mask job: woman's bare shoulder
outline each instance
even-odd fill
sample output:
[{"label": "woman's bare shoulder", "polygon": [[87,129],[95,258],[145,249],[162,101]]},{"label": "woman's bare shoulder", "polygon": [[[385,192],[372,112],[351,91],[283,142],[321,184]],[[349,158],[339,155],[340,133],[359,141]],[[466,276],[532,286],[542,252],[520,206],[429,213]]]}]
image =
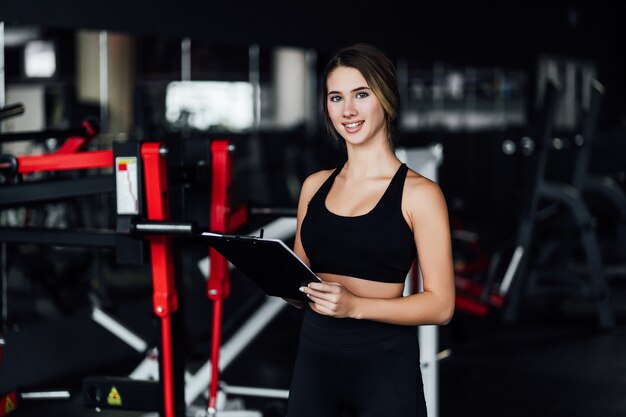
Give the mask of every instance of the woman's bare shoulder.
[{"label": "woman's bare shoulder", "polygon": [[333,173],[334,169],[328,169],[326,170],[321,170],[313,173],[308,176],[304,181],[301,188],[301,195],[306,196],[310,199],[317,191],[330,175]]},{"label": "woman's bare shoulder", "polygon": [[328,169],[326,170],[321,170],[313,173],[308,176],[305,180],[302,186],[303,188],[307,187],[308,188],[312,188],[316,190],[324,183],[329,176],[333,173],[334,169]]},{"label": "woman's bare shoulder", "polygon": [[423,211],[446,209],[445,199],[442,190],[438,183],[409,168],[405,184],[403,199],[403,204],[410,212],[415,213]]}]

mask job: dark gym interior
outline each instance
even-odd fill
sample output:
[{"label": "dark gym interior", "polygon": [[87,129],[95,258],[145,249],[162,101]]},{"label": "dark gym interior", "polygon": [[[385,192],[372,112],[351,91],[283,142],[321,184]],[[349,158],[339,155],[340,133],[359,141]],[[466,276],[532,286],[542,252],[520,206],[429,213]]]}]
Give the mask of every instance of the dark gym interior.
[{"label": "dark gym interior", "polygon": [[[393,143],[399,151],[424,150],[436,155],[436,179],[445,195],[451,227],[457,301],[452,322],[434,329],[436,340],[419,340],[435,349],[434,362],[422,362],[430,389],[429,417],[626,416],[626,40],[626,14],[620,2],[389,2],[377,4],[310,2],[288,4],[142,1],[63,2],[2,0],[0,8],[0,416],[164,416],[164,356],[173,355],[170,379],[177,416],[205,416],[211,378],[207,366],[216,350],[227,363],[221,366],[217,416],[283,417],[304,312],[272,301],[239,270],[227,265],[225,282],[207,279],[207,242],[184,237],[193,229],[258,235],[262,229],[293,247],[296,209],[302,181],[314,171],[338,167],[346,152],[326,130],[321,102],[324,65],[339,48],[359,42],[375,44],[395,62],[401,101],[399,118],[393,124]],[[153,219],[186,225],[164,241],[148,228]],[[228,227],[217,222],[224,203]],[[166,316],[172,339],[162,339]],[[137,170],[138,183],[124,181]],[[162,301],[155,285],[166,286]],[[292,234],[277,229],[292,223]],[[155,255],[158,246],[168,255]]]}]

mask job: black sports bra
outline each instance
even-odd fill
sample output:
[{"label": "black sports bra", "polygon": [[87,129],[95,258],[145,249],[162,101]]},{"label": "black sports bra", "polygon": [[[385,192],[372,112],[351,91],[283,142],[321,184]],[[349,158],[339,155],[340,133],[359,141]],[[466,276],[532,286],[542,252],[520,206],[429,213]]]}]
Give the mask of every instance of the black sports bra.
[{"label": "black sports bra", "polygon": [[402,213],[401,207],[403,188],[408,169],[404,162],[398,169],[385,192],[374,208],[367,214],[356,216],[343,216],[332,213],[327,209],[325,200],[341,167],[337,168],[320,187],[309,203],[306,215],[301,226],[301,241],[314,273],[332,273],[375,281],[391,283],[403,283],[417,254],[413,235]]}]

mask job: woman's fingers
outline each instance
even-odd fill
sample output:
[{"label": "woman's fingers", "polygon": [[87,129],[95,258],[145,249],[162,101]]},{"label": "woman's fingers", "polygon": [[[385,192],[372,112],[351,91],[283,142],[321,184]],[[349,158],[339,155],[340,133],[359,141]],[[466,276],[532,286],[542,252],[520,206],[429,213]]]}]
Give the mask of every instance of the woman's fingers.
[{"label": "woman's fingers", "polygon": [[308,295],[317,297],[317,298],[333,302],[337,302],[339,297],[340,292],[340,288],[339,284],[331,284],[313,283],[306,287],[301,287],[300,290]]},{"label": "woman's fingers", "polygon": [[310,302],[312,303],[309,303],[310,308],[317,313],[324,315],[330,316],[334,316],[334,311],[324,307],[321,305],[314,302]]},{"label": "woman's fingers", "polygon": [[313,310],[321,314],[339,317],[343,317],[347,315],[352,295],[338,283],[312,283],[305,287],[301,287],[300,290],[305,293],[312,302],[309,304]]},{"label": "woman's fingers", "polygon": [[315,290],[310,288],[305,288],[304,292],[309,296],[309,298],[315,297],[315,299],[319,300],[323,300],[328,302],[335,303],[338,301],[338,295],[333,293],[328,293],[320,291]]},{"label": "woman's fingers", "polygon": [[309,294],[309,299],[319,306],[328,309],[328,310],[333,311],[336,304],[331,301],[326,300],[315,295]]}]

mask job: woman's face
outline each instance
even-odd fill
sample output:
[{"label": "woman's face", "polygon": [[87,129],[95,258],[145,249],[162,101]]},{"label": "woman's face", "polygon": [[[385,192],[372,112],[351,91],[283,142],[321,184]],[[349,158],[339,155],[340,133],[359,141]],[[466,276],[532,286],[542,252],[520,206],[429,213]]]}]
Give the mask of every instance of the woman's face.
[{"label": "woman's face", "polygon": [[326,98],[329,117],[338,133],[350,144],[357,144],[370,141],[375,138],[387,140],[385,129],[384,111],[378,99],[371,89],[360,71],[354,68],[340,66],[331,72],[327,79],[327,88],[328,94]]}]

